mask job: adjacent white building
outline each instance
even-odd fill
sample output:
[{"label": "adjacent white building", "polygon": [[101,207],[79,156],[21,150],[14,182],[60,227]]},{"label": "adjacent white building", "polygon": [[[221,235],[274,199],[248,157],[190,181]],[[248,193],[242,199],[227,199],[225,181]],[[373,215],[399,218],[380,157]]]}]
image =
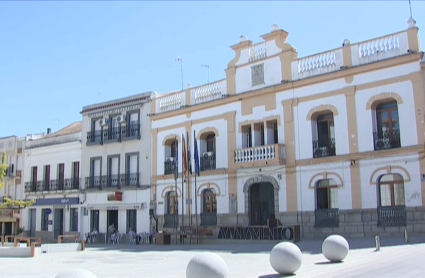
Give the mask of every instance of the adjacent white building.
[{"label": "adjacent white building", "polygon": [[127,97],[83,107],[82,113],[82,132],[83,136],[82,145],[81,167],[84,184],[85,197],[81,200],[84,213],[81,229],[81,233],[87,233],[96,228],[100,233],[107,233],[108,226],[112,224],[122,233],[128,233],[129,228],[133,228],[137,233],[149,231],[151,220],[149,213],[151,195],[151,129],[149,116],[151,109],[151,98],[155,93],[148,92]]},{"label": "adjacent white building", "polygon": [[[411,18],[407,30],[353,44],[345,40],[342,47],[299,59],[295,48],[287,43],[287,32],[273,24],[271,32],[262,36],[265,41],[255,44],[242,35],[239,43],[230,47],[235,51],[235,56],[226,69],[226,79],[201,86],[160,96],[152,101],[152,165],[153,203],[160,222],[160,229],[173,229],[177,226],[199,225],[212,228],[222,236],[233,227],[252,227],[276,225],[289,226],[300,226],[302,237],[314,237],[334,233],[355,236],[409,232],[419,233],[424,231],[425,217],[425,178],[425,164],[423,157],[425,138],[424,116],[425,112],[424,62],[418,39],[418,29]],[[189,143],[192,169],[195,163],[193,156],[196,138],[199,153],[200,175],[195,178],[194,173],[182,176],[182,151],[183,136]],[[178,167],[177,184],[174,178],[175,167]]]},{"label": "adjacent white building", "polygon": [[29,236],[34,236],[41,237],[43,242],[49,242],[57,240],[59,235],[70,234],[74,235],[79,233],[82,216],[82,211],[80,207],[81,200],[84,200],[84,195],[81,191],[81,171],[80,167],[81,153],[81,122],[75,122],[54,133],[50,133],[50,128],[47,133],[40,136],[27,136],[24,149],[24,163],[25,199],[30,200],[35,200],[35,203],[24,210],[22,221],[24,228]]}]

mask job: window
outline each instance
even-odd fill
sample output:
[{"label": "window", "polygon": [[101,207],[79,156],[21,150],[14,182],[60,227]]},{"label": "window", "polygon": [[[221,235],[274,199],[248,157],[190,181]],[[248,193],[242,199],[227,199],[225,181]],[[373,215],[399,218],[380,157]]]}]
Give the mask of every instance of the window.
[{"label": "window", "polygon": [[99,210],[91,210],[90,215],[90,231],[92,231],[96,228],[100,233],[99,228]]},{"label": "window", "polygon": [[108,186],[111,187],[119,187],[119,174],[120,156],[118,155],[112,155],[108,156]]},{"label": "window", "polygon": [[325,209],[338,208],[338,189],[335,180],[331,179],[323,179],[318,182],[315,189],[316,189],[316,208],[319,209]]},{"label": "window", "polygon": [[206,145],[207,149],[207,152],[211,152],[215,153],[215,134],[210,134],[208,135],[207,135],[206,139],[207,147]]},{"label": "window", "polygon": [[388,174],[381,177],[379,181],[379,202],[378,206],[396,206],[405,205],[404,183],[401,175],[397,174]]},{"label": "window", "polygon": [[126,126],[125,137],[133,137],[140,136],[140,123],[139,119],[140,115],[139,116],[139,111],[134,111],[130,112],[127,112],[126,122]]},{"label": "window", "polygon": [[50,209],[42,209],[41,214],[41,230],[43,231],[47,231],[48,229],[49,214],[47,212],[48,210],[51,211]]},{"label": "window", "polygon": [[60,164],[58,164],[57,184],[57,189],[59,190],[63,190],[64,188],[65,179],[64,170],[64,164],[62,163]]},{"label": "window", "polygon": [[169,214],[176,214],[177,212],[177,196],[175,192],[176,191],[168,191],[166,195],[166,213]]},{"label": "window", "polygon": [[125,167],[126,179],[126,185],[136,186],[139,185],[139,153],[127,153],[126,155],[126,159],[125,163],[126,163]]},{"label": "window", "polygon": [[137,232],[137,213],[136,209],[131,209],[127,210],[127,225],[126,229],[127,229],[126,233],[128,233],[130,228],[132,228],[134,232],[138,233]]},{"label": "window", "polygon": [[44,168],[43,186],[43,190],[48,191],[50,190],[50,165],[45,165]]},{"label": "window", "polygon": [[401,146],[400,143],[399,118],[398,114],[397,101],[391,101],[377,105],[376,110],[376,132],[374,132],[374,144],[375,150],[397,148]]},{"label": "window", "polygon": [[71,183],[72,185],[72,189],[79,189],[79,181],[80,183],[79,174],[80,162],[78,161],[72,163],[72,179]]},{"label": "window", "polygon": [[98,143],[102,141],[102,128],[103,128],[100,124],[100,120],[103,118],[93,118],[92,120],[91,118],[91,123],[90,130],[87,134],[87,143]]},{"label": "window", "polygon": [[101,157],[97,157],[95,158],[91,158],[90,169],[90,178],[88,186],[92,188],[95,187],[99,188],[101,185],[101,173],[102,161]]},{"label": "window", "polygon": [[178,154],[178,141],[175,139],[171,139],[166,142],[165,147],[165,155],[164,170],[164,174],[173,174],[175,171],[176,164],[175,162],[177,158]]},{"label": "window", "polygon": [[252,132],[251,125],[244,125],[246,126],[242,126],[242,136],[243,136],[242,140],[243,148],[248,148],[252,147]]},{"label": "window", "polygon": [[70,211],[70,231],[78,231],[78,208],[71,208]]},{"label": "window", "polygon": [[318,115],[315,128],[317,129],[312,133],[316,135],[316,140],[313,140],[313,157],[321,157],[332,156],[336,155],[335,144],[335,137],[334,120],[333,113],[322,114]]},{"label": "window", "polygon": [[207,189],[202,192],[202,197],[203,203],[202,201],[203,208],[203,212],[206,213],[217,213],[217,206],[216,195],[212,189]]},{"label": "window", "polygon": [[200,143],[200,171],[212,170],[216,169],[216,138],[214,133],[209,132],[201,135],[199,143]]},{"label": "window", "polygon": [[32,167],[31,172],[31,191],[37,191],[37,166],[33,166],[35,167]]},{"label": "window", "polygon": [[252,87],[253,86],[264,84],[264,64],[260,64],[258,65],[252,66],[251,69]]}]

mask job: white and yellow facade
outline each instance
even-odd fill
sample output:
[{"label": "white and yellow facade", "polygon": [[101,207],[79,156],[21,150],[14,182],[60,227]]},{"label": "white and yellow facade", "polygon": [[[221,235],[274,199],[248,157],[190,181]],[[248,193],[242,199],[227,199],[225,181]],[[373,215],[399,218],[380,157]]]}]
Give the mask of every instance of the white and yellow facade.
[{"label": "white and yellow facade", "polygon": [[[345,40],[342,47],[307,57],[299,58],[295,48],[286,42],[288,33],[273,24],[271,32],[262,36],[263,42],[254,44],[242,35],[239,43],[230,47],[235,51],[235,57],[227,66],[225,79],[198,87],[159,96],[152,101],[152,201],[162,229],[173,229],[176,223],[172,216],[178,213],[178,225],[231,226],[248,226],[267,225],[268,219],[277,219],[284,225],[300,225],[302,237],[313,237],[333,233],[354,236],[408,232],[422,233],[425,222],[425,162],[423,157],[425,138],[425,67],[414,20],[409,19],[409,28],[403,31],[355,44]],[[192,168],[194,169],[194,135],[197,140],[201,165],[200,176],[196,177],[196,190],[194,174],[182,178],[182,135],[189,136]],[[173,166],[178,155],[178,180],[174,181]],[[174,151],[178,141],[178,152]]]}]

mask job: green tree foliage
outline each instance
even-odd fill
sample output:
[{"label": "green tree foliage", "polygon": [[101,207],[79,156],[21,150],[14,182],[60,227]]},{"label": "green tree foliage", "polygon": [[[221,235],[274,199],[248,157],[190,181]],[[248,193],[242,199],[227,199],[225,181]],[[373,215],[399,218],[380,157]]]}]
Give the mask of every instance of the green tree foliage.
[{"label": "green tree foliage", "polygon": [[[7,197],[5,197],[3,201],[0,205],[0,208],[3,208],[9,205],[24,206],[28,206],[32,205],[35,201],[36,200],[26,201],[21,201],[13,200]],[[2,154],[0,166],[0,189],[4,186],[3,179],[9,166],[5,163],[6,159],[6,154],[4,151]]]}]

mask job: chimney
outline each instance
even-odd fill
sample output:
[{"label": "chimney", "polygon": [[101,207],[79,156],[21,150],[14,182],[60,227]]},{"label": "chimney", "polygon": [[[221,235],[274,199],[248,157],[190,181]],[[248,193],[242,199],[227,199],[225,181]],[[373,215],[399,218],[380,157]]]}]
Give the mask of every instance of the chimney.
[{"label": "chimney", "polygon": [[47,128],[47,134],[50,134],[51,132],[51,128]]}]

